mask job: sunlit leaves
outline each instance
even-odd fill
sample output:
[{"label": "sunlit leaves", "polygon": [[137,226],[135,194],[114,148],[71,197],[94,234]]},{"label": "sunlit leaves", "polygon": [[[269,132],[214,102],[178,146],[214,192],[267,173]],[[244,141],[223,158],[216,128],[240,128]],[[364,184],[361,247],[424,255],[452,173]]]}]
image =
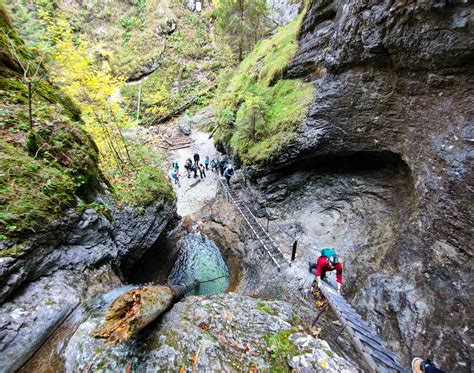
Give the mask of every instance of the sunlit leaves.
[{"label": "sunlit leaves", "polygon": [[119,166],[130,160],[121,132],[123,128],[131,124],[131,120],[120,106],[118,101],[120,97],[120,88],[124,83],[124,79],[113,75],[107,62],[99,63],[87,39],[75,35],[68,21],[57,12],[52,16],[46,11],[40,9],[39,13],[47,29],[45,36],[50,44],[49,49],[53,65],[51,74],[54,81],[61,86],[65,93],[72,97],[79,106],[88,132],[92,134],[99,148],[102,162]]}]

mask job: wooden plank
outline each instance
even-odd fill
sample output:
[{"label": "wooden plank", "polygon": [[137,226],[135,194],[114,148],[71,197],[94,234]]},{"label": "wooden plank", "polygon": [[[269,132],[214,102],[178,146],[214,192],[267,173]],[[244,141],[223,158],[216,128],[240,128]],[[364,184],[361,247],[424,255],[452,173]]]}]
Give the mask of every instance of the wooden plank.
[{"label": "wooden plank", "polygon": [[381,372],[379,368],[373,359],[371,355],[366,352],[364,347],[360,340],[356,337],[354,331],[347,322],[341,313],[338,307],[333,307],[331,301],[331,297],[325,294],[330,294],[325,290],[328,289],[326,285],[322,285],[320,288],[321,291],[325,296],[334,312],[343,325],[346,331],[352,340],[354,345],[361,356],[363,360],[366,367],[370,373],[377,373]]}]

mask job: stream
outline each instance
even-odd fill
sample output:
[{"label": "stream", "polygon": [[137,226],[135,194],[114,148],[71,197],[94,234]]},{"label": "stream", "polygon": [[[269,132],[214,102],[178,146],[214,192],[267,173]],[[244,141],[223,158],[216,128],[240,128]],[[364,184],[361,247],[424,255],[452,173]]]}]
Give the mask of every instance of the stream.
[{"label": "stream", "polygon": [[[89,316],[94,310],[102,309],[112,302],[116,297],[131,289],[146,283],[165,283],[167,278],[169,284],[190,283],[196,279],[203,281],[218,279],[204,283],[190,291],[190,295],[206,295],[224,292],[228,289],[230,273],[218,247],[215,243],[197,231],[184,231],[180,225],[174,232],[160,240],[156,246],[165,246],[165,254],[157,253],[157,247],[150,248],[151,254],[136,263],[135,272],[144,272],[134,277],[126,276],[127,281],[136,284],[119,287],[79,305],[56,329],[51,335],[26,363],[20,368],[18,372],[56,372],[65,370],[64,357],[69,341],[78,328]],[[211,159],[216,158],[218,154],[208,134],[194,129],[191,136],[192,144],[190,148],[180,149],[169,153],[168,161],[179,161],[181,177],[181,186],[174,186],[177,197],[177,212],[183,218],[188,218],[212,201],[217,193],[217,175],[209,170],[205,178],[196,184],[194,177],[187,178],[184,172],[184,165],[187,158],[192,158],[194,153],[199,152],[202,163],[207,155]],[[175,257],[167,258],[161,255],[168,255],[168,250],[175,253]]]}]

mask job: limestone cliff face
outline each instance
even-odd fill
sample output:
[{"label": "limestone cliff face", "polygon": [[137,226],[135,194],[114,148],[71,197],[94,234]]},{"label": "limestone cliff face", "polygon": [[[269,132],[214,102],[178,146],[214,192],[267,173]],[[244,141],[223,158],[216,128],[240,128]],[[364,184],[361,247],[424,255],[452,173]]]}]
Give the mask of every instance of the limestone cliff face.
[{"label": "limestone cliff face", "polygon": [[[273,170],[304,163],[335,165],[341,169],[355,164],[371,166],[380,160],[402,171],[387,188],[399,184],[400,188],[385,200],[390,209],[391,235],[381,235],[377,245],[373,245],[370,228],[365,243],[358,242],[358,249],[347,256],[353,288],[345,290],[355,295],[353,301],[380,330],[382,335],[408,358],[416,354],[431,355],[449,371],[470,371],[468,332],[473,260],[472,239],[472,147],[474,131],[474,51],[473,6],[461,1],[321,1],[313,1],[304,19],[299,40],[299,50],[286,75],[292,77],[303,77],[316,82],[316,93],[298,139],[273,165]],[[337,187],[333,194],[351,192],[349,182]],[[271,177],[261,182],[261,188],[271,194]],[[369,189],[357,191],[362,195],[384,195]],[[385,222],[366,215],[374,227]],[[366,205],[357,211],[363,215],[367,213]]]}]

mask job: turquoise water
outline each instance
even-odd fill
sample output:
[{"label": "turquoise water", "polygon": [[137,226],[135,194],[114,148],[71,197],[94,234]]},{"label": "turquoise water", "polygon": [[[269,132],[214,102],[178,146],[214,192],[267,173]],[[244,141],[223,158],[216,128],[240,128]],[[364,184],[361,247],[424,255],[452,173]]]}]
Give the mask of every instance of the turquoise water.
[{"label": "turquoise water", "polygon": [[189,294],[194,295],[205,295],[221,293],[225,291],[229,284],[229,271],[224,261],[218,248],[214,243],[206,237],[200,234],[191,234],[178,241],[177,245],[180,251],[178,258],[173,267],[168,280],[170,284],[176,284],[181,283],[190,284],[196,279],[201,281],[205,281],[224,276],[224,277],[213,281],[201,284],[198,288],[193,289]]}]

